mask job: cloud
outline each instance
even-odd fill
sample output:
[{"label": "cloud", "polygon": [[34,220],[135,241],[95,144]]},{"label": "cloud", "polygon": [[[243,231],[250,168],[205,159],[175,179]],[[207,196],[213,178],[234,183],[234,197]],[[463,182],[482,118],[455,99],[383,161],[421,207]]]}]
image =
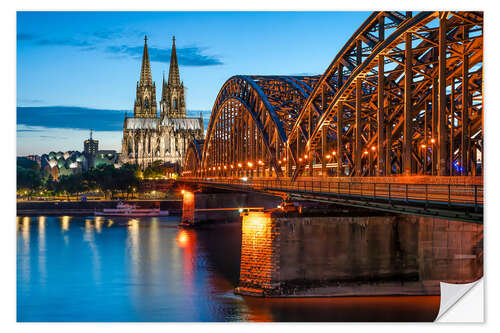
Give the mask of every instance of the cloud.
[{"label": "cloud", "polygon": [[118,30],[104,30],[102,31],[98,31],[91,33],[91,37],[92,36],[96,38],[105,40],[114,39],[122,37],[122,31]]},{"label": "cloud", "polygon": [[44,46],[68,46],[85,47],[93,46],[88,41],[73,39],[70,38],[66,39],[42,39],[36,40],[35,44],[37,45]]},{"label": "cloud", "polygon": [[17,129],[17,132],[41,132],[41,130],[40,129],[32,128],[20,128],[22,129]]},{"label": "cloud", "polygon": [[[117,30],[109,30],[105,31],[98,31],[90,33],[84,38],[50,38],[31,33],[17,33],[17,41],[26,41],[38,46],[64,46],[77,47],[82,51],[93,51],[104,46],[98,44],[108,40],[115,40],[123,37],[123,31]],[[223,61],[218,56],[205,54],[206,48],[195,46],[189,46],[191,47],[177,48],[177,54],[179,65],[197,67],[223,65]],[[104,48],[105,52],[110,53],[119,58],[133,57],[135,59],[141,59],[143,51],[143,46],[132,47],[125,45],[109,46]],[[171,48],[158,48],[149,46],[148,49],[151,62],[170,63]],[[139,34],[137,31],[133,34]]]},{"label": "cloud", "polygon": [[[176,48],[177,55],[179,64],[186,66],[209,66],[222,65],[223,63],[220,57],[204,54],[205,48],[193,46],[192,47]],[[120,46],[110,46],[106,48],[107,52],[120,56],[127,55],[136,59],[141,59],[143,51],[143,46],[131,47],[124,45]],[[155,62],[170,63],[171,48],[157,48],[147,46],[151,62]]]},{"label": "cloud", "polygon": [[22,104],[40,104],[44,102],[44,101],[40,99],[35,99],[23,98],[18,101]]},{"label": "cloud", "polygon": [[41,107],[17,107],[17,124],[27,126],[38,126],[50,128],[58,128],[79,129],[88,130],[93,129],[99,131],[119,131],[123,128],[124,111],[99,109],[94,109],[79,107],[57,106],[45,106]]},{"label": "cloud", "polygon": [[18,33],[17,36],[17,40],[20,41],[34,40],[35,39],[39,37],[35,34],[25,33]]},{"label": "cloud", "polygon": [[51,38],[43,37],[39,35],[31,33],[17,33],[17,41],[24,41],[29,42],[35,45],[42,46],[66,46],[81,47],[92,48],[93,44],[88,41],[84,39],[66,38]]},{"label": "cloud", "polygon": [[[121,131],[123,127],[124,116],[127,111],[123,110],[95,109],[81,107],[61,106],[41,106],[39,107],[17,107],[17,118],[18,132],[36,132],[41,127],[45,128],[70,129],[88,130],[92,129],[96,131]],[[202,114],[205,128],[207,127],[210,117],[211,111],[203,109]],[[187,110],[188,117],[199,117],[200,111],[194,110]],[[133,111],[128,111],[128,116],[133,116]]]}]

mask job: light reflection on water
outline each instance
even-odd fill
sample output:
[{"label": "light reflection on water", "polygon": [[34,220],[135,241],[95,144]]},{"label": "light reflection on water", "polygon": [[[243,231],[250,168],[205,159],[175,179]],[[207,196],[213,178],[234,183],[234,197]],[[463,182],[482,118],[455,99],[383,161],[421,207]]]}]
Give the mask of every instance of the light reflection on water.
[{"label": "light reflection on water", "polygon": [[123,218],[110,219],[99,217],[40,217],[22,217],[18,219],[17,292],[17,321],[386,321],[430,321],[435,318],[439,305],[439,297],[379,297],[284,299],[267,299],[237,296],[232,292],[238,280],[241,228],[235,225],[203,230],[177,229],[178,221],[171,217],[131,219]]}]

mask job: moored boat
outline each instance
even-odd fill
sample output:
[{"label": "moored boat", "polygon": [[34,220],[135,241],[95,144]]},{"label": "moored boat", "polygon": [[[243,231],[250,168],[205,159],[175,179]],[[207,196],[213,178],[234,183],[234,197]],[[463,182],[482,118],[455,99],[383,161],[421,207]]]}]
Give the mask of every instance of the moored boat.
[{"label": "moored boat", "polygon": [[160,210],[160,208],[139,208],[135,205],[127,204],[128,203],[119,202],[116,208],[106,208],[101,211],[94,210],[94,215],[99,216],[130,216],[134,217],[147,216],[168,216],[170,212]]}]

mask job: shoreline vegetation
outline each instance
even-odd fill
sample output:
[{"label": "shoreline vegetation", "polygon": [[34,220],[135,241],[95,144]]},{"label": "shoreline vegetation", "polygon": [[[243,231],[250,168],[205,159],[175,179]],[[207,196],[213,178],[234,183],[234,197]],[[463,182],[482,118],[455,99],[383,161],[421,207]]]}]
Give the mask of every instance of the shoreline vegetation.
[{"label": "shoreline vegetation", "polygon": [[79,201],[123,199],[123,200],[143,198],[148,199],[164,199],[164,195],[157,193],[148,194],[139,192],[142,179],[165,177],[166,167],[161,163],[154,163],[143,171],[136,165],[126,163],[118,167],[114,165],[102,165],[88,170],[74,169],[70,174],[60,175],[40,166],[39,162],[23,157],[17,157],[17,200],[64,200],[68,201],[75,200]]}]

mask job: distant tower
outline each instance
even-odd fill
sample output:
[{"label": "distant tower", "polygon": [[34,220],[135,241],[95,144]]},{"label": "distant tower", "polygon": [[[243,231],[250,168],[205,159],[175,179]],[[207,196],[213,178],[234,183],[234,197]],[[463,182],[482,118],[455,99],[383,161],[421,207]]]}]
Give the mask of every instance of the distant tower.
[{"label": "distant tower", "polygon": [[176,118],[186,118],[186,113],[185,98],[183,82],[181,83],[176,52],[175,37],[173,37],[173,41],[168,79],[167,83],[164,78],[163,80],[161,106],[161,117]]},{"label": "distant tower", "polygon": [[155,84],[152,80],[151,70],[149,57],[148,53],[147,42],[147,36],[144,37],[145,41],[143,54],[141,71],[140,76],[140,80],[137,84],[136,93],[136,98],[134,108],[134,117],[139,118],[156,118],[157,114],[156,95]]},{"label": "distant tower", "polygon": [[90,138],[84,141],[84,151],[83,153],[86,158],[88,162],[88,164],[87,168],[89,169],[93,167],[94,167],[94,161],[95,157],[97,154],[99,141],[97,140],[93,140],[92,135],[92,130],[91,128],[90,134]]}]

